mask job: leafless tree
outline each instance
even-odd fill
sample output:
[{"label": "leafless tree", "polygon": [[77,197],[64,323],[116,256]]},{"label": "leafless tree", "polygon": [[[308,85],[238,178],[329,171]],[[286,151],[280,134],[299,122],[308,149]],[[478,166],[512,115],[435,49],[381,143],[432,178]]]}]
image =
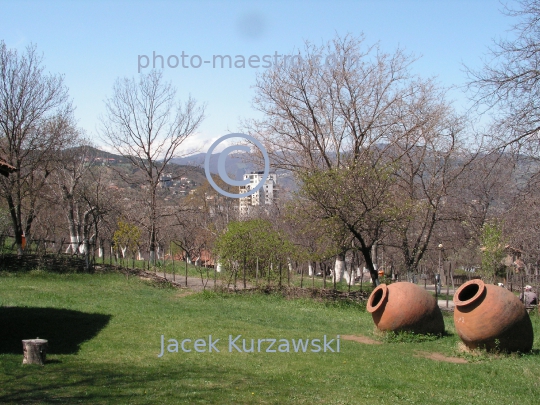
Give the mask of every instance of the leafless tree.
[{"label": "leafless tree", "polygon": [[15,50],[8,49],[3,40],[0,44],[0,152],[5,160],[18,170],[7,178],[1,178],[1,192],[9,207],[18,252],[22,255],[22,238],[23,232],[29,239],[33,222],[39,209],[39,195],[51,171],[56,151],[60,149],[64,138],[70,135],[66,132],[71,120],[72,108],[62,76],[45,73],[42,58],[37,52],[34,45],[29,46],[24,53],[20,54]]},{"label": "leafless tree", "polygon": [[131,163],[133,167],[139,170],[144,178],[144,186],[145,194],[144,205],[147,209],[150,261],[155,262],[156,236],[159,211],[156,197],[161,177],[171,159],[178,156],[180,146],[194,134],[204,117],[204,106],[198,106],[195,100],[190,97],[184,104],[176,101],[176,89],[169,83],[165,82],[160,71],[153,71],[148,74],[143,74],[137,79],[118,79],[113,88],[113,96],[106,100],[106,114],[102,121],[101,133],[106,143]]},{"label": "leafless tree", "polygon": [[[464,173],[473,163],[479,154],[473,150],[465,119],[455,114],[449,105],[442,102],[426,104],[433,110],[424,110],[423,114],[430,118],[422,128],[422,138],[411,145],[409,137],[403,137],[394,143],[395,153],[401,157],[396,171],[397,183],[395,198],[409,203],[404,205],[406,212],[385,244],[397,248],[401,253],[403,266],[407,272],[416,272],[430,244],[440,222],[458,221],[462,218],[461,210],[455,211],[448,202],[456,195],[462,196],[463,192],[460,188],[464,183],[459,181],[470,172]],[[433,95],[444,101],[444,93],[439,95],[434,90]],[[443,241],[437,240],[436,245]]]},{"label": "leafless tree", "polygon": [[[415,59],[398,49],[394,54],[386,54],[376,46],[366,46],[364,38],[338,37],[320,48],[307,42],[300,60],[284,62],[258,76],[254,106],[264,114],[264,118],[246,124],[247,130],[262,140],[275,167],[294,171],[305,180],[316,172],[329,171],[349,171],[350,180],[342,179],[340,184],[323,190],[314,186],[304,196],[318,202],[321,215],[340,218],[357,240],[373,280],[377,282],[377,275],[371,255],[372,246],[383,237],[396,211],[391,209],[388,203],[388,190],[376,190],[376,186],[389,187],[388,170],[418,143],[423,144],[425,133],[443,122],[448,117],[440,112],[445,106],[435,85],[429,80],[422,80],[411,73],[410,68]],[[394,147],[404,139],[408,140],[404,149]],[[370,185],[361,177],[368,174],[373,181]],[[345,200],[358,206],[345,205]],[[321,55],[331,56],[322,61]]]},{"label": "leafless tree", "polygon": [[439,254],[437,244],[442,243],[444,247],[443,256],[464,268],[471,268],[480,264],[480,253],[482,230],[485,224],[494,219],[503,220],[511,208],[518,193],[516,163],[512,154],[490,153],[480,153],[466,165],[461,164],[469,159],[466,153],[458,160],[459,164],[452,168],[454,174],[458,170],[459,176],[448,183],[447,191],[439,211],[439,220],[434,228],[432,236],[432,244],[426,249],[427,260],[436,268]]},{"label": "leafless tree", "polygon": [[[494,215],[505,223],[505,235],[513,245],[522,247],[533,262],[537,262],[539,255],[536,239],[537,208],[538,200],[537,191],[540,172],[538,161],[540,157],[540,73],[538,67],[540,63],[540,0],[520,0],[511,6],[505,6],[503,13],[514,20],[510,39],[494,41],[482,68],[478,70],[468,69],[469,83],[476,105],[490,112],[493,122],[490,130],[495,142],[494,146],[499,151],[514,151],[513,167],[508,171],[508,156],[500,155],[504,159],[498,158],[497,165],[506,169],[506,173],[497,173],[497,184],[506,179],[505,185],[499,188],[504,196],[504,200],[497,196],[492,204],[499,211]],[[479,190],[485,189],[485,184],[478,183]]]},{"label": "leafless tree", "polygon": [[495,41],[494,46],[489,49],[488,58],[484,62],[483,68],[479,70],[468,69],[469,80],[469,86],[473,93],[477,106],[485,107],[491,111],[494,123],[490,130],[493,137],[497,142],[497,147],[505,149],[509,147],[539,157],[540,134],[540,72],[538,68],[540,61],[540,0],[518,0],[518,8],[514,9],[506,6],[504,10],[505,15],[519,19],[513,26],[513,31],[515,35],[512,39]]},{"label": "leafless tree", "polygon": [[79,245],[82,240],[82,222],[83,218],[87,219],[93,207],[86,210],[81,205],[83,198],[81,191],[84,176],[89,173],[93,160],[90,155],[90,151],[89,147],[80,137],[76,128],[71,127],[71,139],[64,144],[64,149],[60,151],[55,167],[54,171],[50,177],[52,185],[52,196],[54,201],[62,201],[62,205],[66,216],[70,239],[70,243],[67,248],[66,253],[70,252],[76,254],[79,249]]},{"label": "leafless tree", "polygon": [[536,275],[540,264],[540,194],[536,187],[531,192],[517,196],[512,206],[505,214],[503,218],[505,235],[512,246],[522,250],[523,254],[521,258],[527,266],[527,273]]}]

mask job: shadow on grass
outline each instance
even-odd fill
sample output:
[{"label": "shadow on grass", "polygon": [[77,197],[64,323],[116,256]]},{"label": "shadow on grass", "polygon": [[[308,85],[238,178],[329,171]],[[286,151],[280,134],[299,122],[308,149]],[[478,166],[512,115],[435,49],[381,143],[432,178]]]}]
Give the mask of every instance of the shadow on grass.
[{"label": "shadow on grass", "polygon": [[522,354],[524,355],[529,356],[540,356],[540,349],[531,349],[531,351],[527,353]]},{"label": "shadow on grass", "polygon": [[0,307],[0,354],[22,354],[22,340],[38,338],[48,339],[48,354],[74,354],[78,352],[80,344],[95,337],[109,322],[111,315],[86,313],[72,310],[52,308],[10,307]]},{"label": "shadow on grass", "polygon": [[[99,364],[68,365],[64,364],[45,366],[20,366],[18,362],[8,361],[9,374],[3,381],[0,393],[0,404],[72,404],[77,403],[94,404],[112,404],[143,403],[156,404],[165,403],[170,404],[187,403],[191,404],[206,403],[236,403],[226,398],[237,393],[239,388],[243,390],[256,385],[264,387],[266,382],[255,374],[248,373],[243,369],[232,369],[214,365],[182,364],[147,365],[146,367],[139,367],[128,364],[117,364],[113,365]],[[227,378],[222,377],[227,373]]]}]

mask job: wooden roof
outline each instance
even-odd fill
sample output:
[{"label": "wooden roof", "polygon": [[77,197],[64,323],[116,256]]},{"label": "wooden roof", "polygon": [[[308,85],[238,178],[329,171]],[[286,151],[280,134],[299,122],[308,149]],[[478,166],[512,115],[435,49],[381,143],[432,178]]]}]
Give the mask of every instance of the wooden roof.
[{"label": "wooden roof", "polygon": [[9,174],[15,171],[17,169],[6,162],[0,159],[0,174],[7,177]]}]

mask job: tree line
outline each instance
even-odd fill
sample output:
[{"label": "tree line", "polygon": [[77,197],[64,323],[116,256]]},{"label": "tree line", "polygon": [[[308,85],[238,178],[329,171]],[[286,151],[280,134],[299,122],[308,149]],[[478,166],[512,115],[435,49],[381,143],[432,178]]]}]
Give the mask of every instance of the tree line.
[{"label": "tree line", "polygon": [[[312,263],[333,261],[333,281],[354,279],[352,261],[367,269],[376,285],[380,268],[390,273],[413,273],[437,267],[437,259],[450,260],[463,269],[474,269],[489,278],[501,271],[501,261],[507,249],[521,252],[525,273],[537,272],[540,262],[538,193],[538,73],[537,68],[539,0],[524,0],[505,12],[517,20],[515,40],[497,42],[484,66],[477,71],[468,68],[467,93],[474,106],[462,113],[449,100],[448,91],[434,79],[421,77],[414,72],[416,59],[401,49],[388,53],[362,36],[338,36],[321,45],[305,42],[299,63],[278,64],[256,76],[253,105],[262,118],[243,121],[241,130],[259,139],[266,148],[274,169],[293,174],[298,189],[282,193],[274,206],[252,210],[249,218],[239,216],[238,201],[218,194],[206,183],[183,199],[171,201],[160,181],[189,138],[195,135],[205,117],[205,106],[189,96],[184,102],[178,100],[176,88],[157,70],[116,81],[100,121],[100,143],[126,159],[120,166],[94,165],[95,153],[86,133],[75,124],[74,111],[63,76],[47,73],[35,45],[20,53],[0,43],[0,158],[16,170],[0,180],[3,231],[11,233],[19,254],[23,254],[23,240],[68,240],[65,252],[74,254],[102,248],[104,241],[113,241],[123,255],[147,255],[151,263],[172,247],[191,259],[209,254],[232,275],[267,277],[293,262]],[[316,55],[333,54],[333,64],[316,64]],[[256,149],[248,157],[260,165],[262,157]],[[224,190],[228,186],[215,179]]]}]

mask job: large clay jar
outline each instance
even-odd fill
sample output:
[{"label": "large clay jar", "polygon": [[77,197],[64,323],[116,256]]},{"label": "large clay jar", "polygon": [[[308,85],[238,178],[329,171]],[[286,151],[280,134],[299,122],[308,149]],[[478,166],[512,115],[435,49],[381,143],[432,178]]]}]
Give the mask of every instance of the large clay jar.
[{"label": "large clay jar", "polygon": [[518,297],[503,287],[487,284],[480,280],[475,279],[465,283],[455,292],[453,300],[455,305],[454,318],[455,326],[458,334],[466,346],[472,349],[477,348],[484,348],[488,350],[515,351],[527,352],[531,350],[533,343],[533,330],[531,321],[525,307]]},{"label": "large clay jar", "polygon": [[380,331],[409,331],[420,334],[442,334],[444,331],[444,323],[441,311],[435,299],[429,292],[415,284],[407,282],[399,282],[388,285],[380,285],[374,289],[368,300],[367,307],[367,311],[371,313],[375,324]]}]

